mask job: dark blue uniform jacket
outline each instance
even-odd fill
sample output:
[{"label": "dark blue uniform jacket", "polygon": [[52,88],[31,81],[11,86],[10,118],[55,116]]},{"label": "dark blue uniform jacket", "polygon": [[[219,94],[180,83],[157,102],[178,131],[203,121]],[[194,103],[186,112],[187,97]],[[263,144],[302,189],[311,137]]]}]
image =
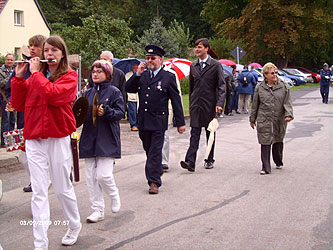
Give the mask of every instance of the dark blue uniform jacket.
[{"label": "dark blue uniform jacket", "polygon": [[[105,81],[94,85],[94,87],[89,89],[83,94],[89,100],[89,109],[87,118],[84,123],[79,146],[79,152],[80,158],[103,157],[121,158],[121,153],[120,130],[119,122],[125,114],[122,93],[115,87],[111,85],[109,81]],[[92,115],[92,106],[95,93],[98,93],[99,99],[99,105],[104,104],[104,116],[97,116],[97,123],[96,127],[93,126]]]},{"label": "dark blue uniform jacket", "polygon": [[183,110],[181,100],[176,82],[175,75],[166,71],[162,68],[152,80],[150,77],[150,70],[144,71],[141,76],[133,75],[126,83],[125,91],[132,93],[138,92],[139,98],[138,123],[138,129],[148,131],[164,130],[168,130],[168,101],[170,98],[177,127],[185,125]]}]

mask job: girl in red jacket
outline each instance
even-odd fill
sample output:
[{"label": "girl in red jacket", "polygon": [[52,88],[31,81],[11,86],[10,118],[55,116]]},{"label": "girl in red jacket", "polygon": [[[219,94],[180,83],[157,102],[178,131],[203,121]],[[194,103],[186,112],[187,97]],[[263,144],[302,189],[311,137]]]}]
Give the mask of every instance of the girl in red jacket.
[{"label": "girl in red jacket", "polygon": [[[24,120],[25,124],[24,133],[28,163],[31,175],[31,181],[33,193],[31,204],[33,219],[33,228],[35,249],[48,249],[47,229],[51,225],[48,195],[49,176],[56,194],[61,205],[69,228],[62,240],[62,245],[73,245],[76,241],[81,228],[80,218],[74,189],[70,180],[70,176],[72,161],[72,154],[70,144],[70,134],[76,130],[75,118],[72,111],[72,104],[75,99],[78,79],[76,72],[70,69],[67,58],[68,52],[65,44],[62,38],[58,36],[51,36],[44,42],[41,59],[51,60],[46,63],[41,63],[39,57],[32,58],[29,62],[32,75],[26,80],[22,77],[28,66],[28,63],[18,63],[16,70],[16,76],[12,80],[11,87],[12,105],[17,111],[24,111]],[[62,221],[62,218],[57,218]]]}]

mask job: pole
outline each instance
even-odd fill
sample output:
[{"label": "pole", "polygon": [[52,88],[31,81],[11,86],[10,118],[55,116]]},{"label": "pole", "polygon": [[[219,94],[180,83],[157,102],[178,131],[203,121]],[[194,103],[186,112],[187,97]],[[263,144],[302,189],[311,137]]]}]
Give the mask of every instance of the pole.
[{"label": "pole", "polygon": [[79,96],[78,94],[79,98],[82,94],[81,91],[81,79],[82,81],[81,76],[81,57],[79,54],[79,68],[78,81],[79,81],[78,85],[79,91]]},{"label": "pole", "polygon": [[237,54],[237,64],[239,64],[239,48],[238,44],[236,48]]}]

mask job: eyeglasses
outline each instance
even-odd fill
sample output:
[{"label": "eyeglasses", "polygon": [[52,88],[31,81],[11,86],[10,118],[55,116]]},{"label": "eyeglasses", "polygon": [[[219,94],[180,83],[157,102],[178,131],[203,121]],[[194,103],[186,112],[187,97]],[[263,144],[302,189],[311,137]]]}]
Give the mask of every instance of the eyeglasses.
[{"label": "eyeglasses", "polygon": [[278,74],[277,70],[276,72],[270,72],[271,75],[275,75],[273,74],[277,75]]},{"label": "eyeglasses", "polygon": [[92,75],[95,74],[100,74],[105,72],[101,70],[96,70],[98,71],[92,71]]},{"label": "eyeglasses", "polygon": [[154,60],[158,57],[154,56],[147,56],[146,58],[147,62],[149,60]]}]

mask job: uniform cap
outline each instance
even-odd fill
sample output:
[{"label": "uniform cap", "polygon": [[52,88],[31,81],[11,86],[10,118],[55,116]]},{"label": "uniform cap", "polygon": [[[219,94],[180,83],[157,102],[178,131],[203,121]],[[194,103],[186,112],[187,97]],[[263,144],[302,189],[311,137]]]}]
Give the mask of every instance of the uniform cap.
[{"label": "uniform cap", "polygon": [[164,56],[165,52],[163,49],[155,45],[151,44],[150,44],[145,47],[146,55],[146,56],[149,55],[156,55],[162,57]]}]

